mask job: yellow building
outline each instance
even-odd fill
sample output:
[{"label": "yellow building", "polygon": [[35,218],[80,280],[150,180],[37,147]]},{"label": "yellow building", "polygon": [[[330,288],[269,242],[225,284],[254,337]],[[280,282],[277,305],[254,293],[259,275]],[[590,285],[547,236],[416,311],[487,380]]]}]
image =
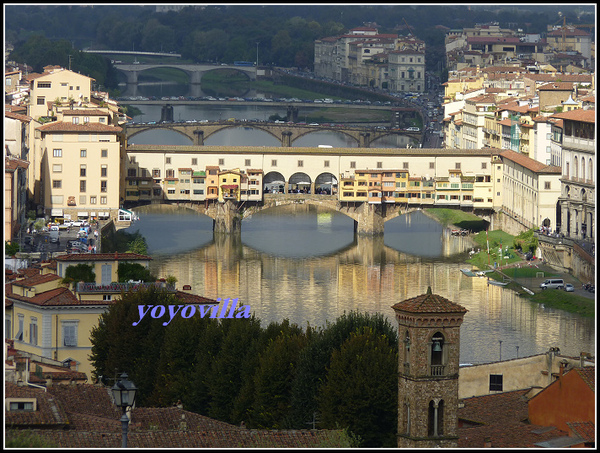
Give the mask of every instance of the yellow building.
[{"label": "yellow building", "polygon": [[219,180],[218,185],[219,189],[218,196],[218,201],[223,202],[226,200],[240,201],[240,190],[242,175],[238,169],[233,170],[219,171]]},{"label": "yellow building", "polygon": [[[138,263],[147,268],[151,257],[128,253],[115,253],[113,254],[82,254],[64,255],[57,258],[56,266],[45,266],[39,273],[13,281],[5,286],[5,336],[14,340],[15,349],[37,356],[49,358],[67,363],[73,360],[77,363],[77,370],[85,373],[91,379],[92,366],[88,359],[92,347],[90,336],[92,329],[98,325],[99,316],[106,311],[111,304],[118,302],[122,293],[142,287],[154,286],[174,293],[183,304],[218,304],[213,300],[194,295],[184,291],[178,291],[162,282],[150,283],[118,283],[117,271],[119,262]],[[67,268],[79,264],[86,264],[92,266],[96,278],[95,282],[80,282],[70,285],[61,284]]]}]

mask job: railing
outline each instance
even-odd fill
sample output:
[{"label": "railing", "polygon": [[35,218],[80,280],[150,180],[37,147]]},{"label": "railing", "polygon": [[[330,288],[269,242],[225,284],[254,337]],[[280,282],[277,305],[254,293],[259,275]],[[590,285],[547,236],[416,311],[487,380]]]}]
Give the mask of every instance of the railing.
[{"label": "railing", "polygon": [[163,282],[152,282],[148,283],[144,282],[138,283],[119,283],[101,284],[82,282],[78,282],[76,286],[76,291],[80,293],[117,293],[139,290],[139,289],[160,288],[170,291],[175,291],[175,285],[169,285]]},{"label": "railing", "polygon": [[442,376],[446,373],[444,373],[445,366],[443,365],[431,365],[430,368],[430,375],[433,376]]}]

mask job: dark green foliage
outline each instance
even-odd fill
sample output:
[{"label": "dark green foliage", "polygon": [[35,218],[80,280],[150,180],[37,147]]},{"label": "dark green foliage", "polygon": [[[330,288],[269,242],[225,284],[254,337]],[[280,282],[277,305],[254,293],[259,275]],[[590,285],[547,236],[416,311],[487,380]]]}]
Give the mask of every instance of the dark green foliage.
[{"label": "dark green foliage", "polygon": [[395,435],[397,419],[397,354],[386,337],[378,334],[370,328],[364,328],[352,333],[350,338],[343,343],[341,349],[333,352],[325,383],[321,387],[319,393],[319,404],[322,428],[346,427],[362,439],[361,447],[396,447]]},{"label": "dark green foliage", "polygon": [[138,263],[119,262],[117,271],[118,275],[118,282],[128,282],[129,280],[138,281],[140,280],[144,282],[152,282],[156,281],[156,277],[152,275],[148,269],[142,265]]},{"label": "dark green foliage", "polygon": [[530,251],[534,253],[537,249],[538,245],[538,240],[535,236],[534,231],[535,230],[531,229],[524,232],[515,237],[513,241],[513,245],[515,249],[521,249],[523,253]]},{"label": "dark green foliage", "polygon": [[8,430],[5,434],[5,448],[17,449],[30,448],[54,448],[59,447],[55,443],[40,436],[32,433],[28,430]]},{"label": "dark green foliage", "polygon": [[[307,429],[307,423],[317,411],[317,428],[336,427],[332,420],[338,418],[340,427],[350,427],[353,436],[360,435],[366,445],[388,445],[395,432],[395,425],[387,422],[396,416],[395,401],[397,389],[397,333],[381,314],[370,315],[351,312],[319,329],[308,327],[304,330],[286,320],[262,327],[257,318],[226,319],[210,318],[211,310],[203,318],[197,313],[186,320],[178,314],[169,322],[168,305],[181,305],[173,293],[153,289],[127,293],[101,317],[99,324],[92,332],[92,351],[90,359],[95,369],[95,376],[104,376],[103,382],[112,386],[112,378],[122,372],[127,372],[140,391],[139,405],[169,406],[180,400],[186,409],[237,425],[243,421],[250,428]],[[137,326],[131,326],[140,319],[138,305],[166,305],[166,314],[162,318],[152,319],[149,312]],[[372,432],[365,433],[349,420],[357,413],[357,408],[363,411]],[[361,363],[352,365],[351,354],[362,354],[373,366],[367,371],[361,369]],[[333,411],[331,402],[343,397],[332,392],[335,387],[347,389],[348,400],[338,401]],[[372,427],[374,416],[381,420],[377,427]],[[346,375],[340,371],[343,366],[348,366]],[[356,386],[349,386],[349,381],[356,381]],[[387,405],[381,401],[384,394]]]},{"label": "dark green foliage", "polygon": [[20,247],[18,243],[17,242],[5,241],[5,255],[8,256],[13,256],[20,251]]},{"label": "dark green foliage", "polygon": [[95,274],[93,270],[93,266],[81,263],[76,265],[69,265],[65,270],[65,276],[62,280],[62,283],[67,284],[80,282],[93,283],[96,279]]},{"label": "dark green foliage", "polygon": [[[147,248],[145,239],[138,230],[133,233],[131,233],[121,230],[115,231],[113,230],[103,234],[102,241],[102,253],[123,252],[127,252],[137,248],[139,244],[143,244]],[[140,254],[146,254],[146,252]]]}]

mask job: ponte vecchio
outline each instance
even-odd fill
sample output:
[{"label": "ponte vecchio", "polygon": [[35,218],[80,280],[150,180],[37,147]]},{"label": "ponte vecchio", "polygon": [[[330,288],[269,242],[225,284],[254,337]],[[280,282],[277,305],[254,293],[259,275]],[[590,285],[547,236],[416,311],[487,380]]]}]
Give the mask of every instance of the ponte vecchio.
[{"label": "ponte vecchio", "polygon": [[154,203],[174,203],[194,209],[213,218],[215,232],[231,233],[240,231],[243,218],[268,207],[297,203],[315,204],[342,212],[355,220],[356,232],[363,234],[382,234],[384,222],[401,214],[425,207],[447,207],[472,211],[492,223],[494,215],[502,207],[502,162],[497,149],[346,148],[213,146],[128,145],[127,150],[127,165],[124,188],[124,201],[126,206]]}]

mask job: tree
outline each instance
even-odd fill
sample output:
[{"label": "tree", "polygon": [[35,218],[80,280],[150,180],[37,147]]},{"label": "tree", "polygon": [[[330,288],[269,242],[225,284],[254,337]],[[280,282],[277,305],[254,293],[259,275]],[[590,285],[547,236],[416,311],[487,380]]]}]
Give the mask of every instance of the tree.
[{"label": "tree", "polygon": [[140,235],[136,235],[132,241],[127,244],[127,252],[134,253],[142,255],[147,255],[147,243],[145,239]]},{"label": "tree", "polygon": [[152,282],[156,281],[156,277],[151,274],[148,268],[138,263],[119,262],[117,270],[118,278],[118,282],[127,282],[131,280],[135,281]]},{"label": "tree", "polygon": [[390,345],[387,337],[377,334],[372,328],[364,328],[357,332],[353,333],[339,350],[334,351],[325,381],[319,390],[319,404],[322,428],[346,427],[362,439],[361,447],[396,447],[397,415],[397,353]]},{"label": "tree", "polygon": [[90,282],[92,283],[96,281],[96,277],[92,265],[81,263],[76,265],[69,265],[65,270],[65,276],[62,280],[62,284],[68,284],[80,282]]},{"label": "tree", "polygon": [[20,251],[20,247],[18,243],[10,241],[5,241],[5,255],[9,256],[13,256]]}]

